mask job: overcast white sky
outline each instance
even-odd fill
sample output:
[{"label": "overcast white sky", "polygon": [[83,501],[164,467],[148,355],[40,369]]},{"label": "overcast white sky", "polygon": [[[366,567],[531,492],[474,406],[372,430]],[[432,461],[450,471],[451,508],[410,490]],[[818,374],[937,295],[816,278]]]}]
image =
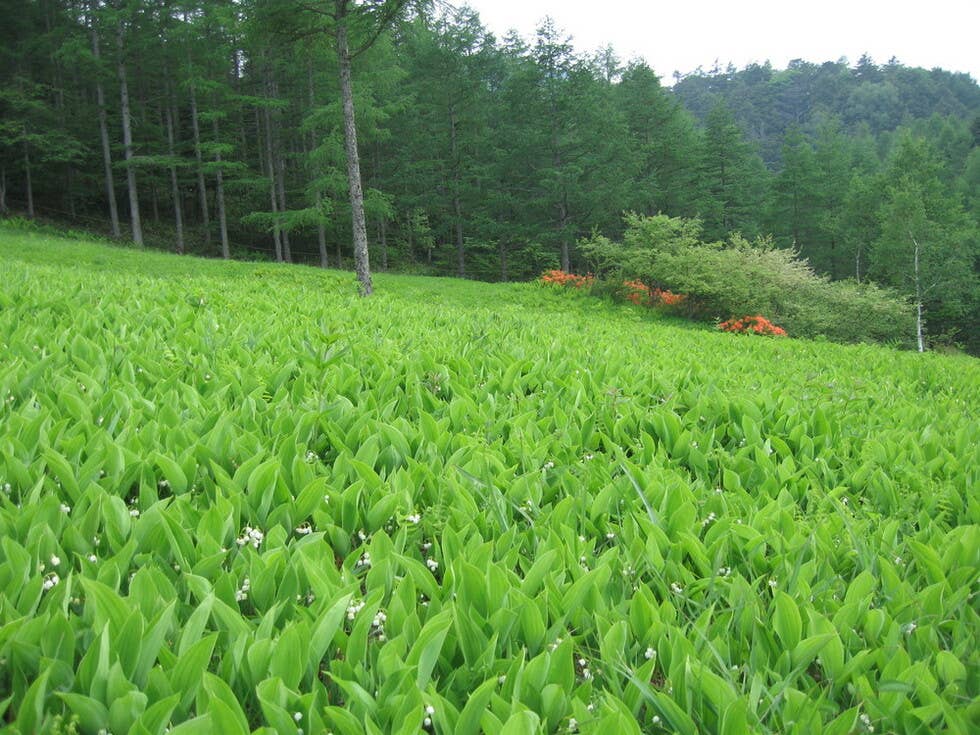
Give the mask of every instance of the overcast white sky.
[{"label": "overcast white sky", "polygon": [[590,51],[611,43],[621,58],[644,57],[666,84],[671,84],[673,71],[690,72],[701,66],[709,70],[717,59],[723,67],[730,61],[740,68],[749,63],[770,60],[775,68],[783,68],[792,58],[820,62],[846,57],[853,64],[865,52],[881,65],[894,56],[907,65],[969,73],[980,82],[980,0],[810,0],[801,3],[788,0],[578,0],[457,0],[456,5],[468,5],[478,11],[484,24],[499,37],[512,28],[529,38],[542,18],[549,15],[572,37],[578,51]]}]

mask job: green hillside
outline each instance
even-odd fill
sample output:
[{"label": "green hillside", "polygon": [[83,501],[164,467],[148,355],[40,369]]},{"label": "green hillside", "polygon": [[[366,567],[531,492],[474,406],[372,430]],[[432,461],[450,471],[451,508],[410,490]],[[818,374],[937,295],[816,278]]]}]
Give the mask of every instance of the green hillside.
[{"label": "green hillside", "polygon": [[720,333],[665,321],[651,312],[541,287],[378,275],[376,297],[359,299],[352,274],[273,264],[224,263],[138,251],[0,229],[0,729],[28,733],[475,733],[964,733],[980,722],[977,588],[980,565],[980,364],[973,358]]}]

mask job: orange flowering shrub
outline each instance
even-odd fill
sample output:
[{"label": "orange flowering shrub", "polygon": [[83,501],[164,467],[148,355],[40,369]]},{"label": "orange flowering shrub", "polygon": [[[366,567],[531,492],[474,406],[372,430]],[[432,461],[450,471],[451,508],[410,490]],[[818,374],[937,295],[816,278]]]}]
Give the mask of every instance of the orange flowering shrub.
[{"label": "orange flowering shrub", "polygon": [[733,318],[723,322],[718,325],[721,330],[733,333],[743,333],[748,334],[752,333],[771,336],[787,336],[786,331],[780,327],[773,324],[767,319],[759,314],[754,316],[745,316],[737,319]]},{"label": "orange flowering shrub", "polygon": [[676,294],[668,290],[654,289],[653,294],[655,300],[664,305],[669,306],[675,306],[687,301],[687,294]]},{"label": "orange flowering shrub", "polygon": [[652,303],[652,293],[650,288],[640,281],[633,280],[624,281],[625,295],[626,299],[637,305],[648,305]]},{"label": "orange flowering shrub", "polygon": [[684,302],[688,296],[684,294],[676,294],[668,290],[656,288],[651,288],[639,280],[624,280],[625,298],[635,304],[653,306],[657,305],[670,306],[676,306]]},{"label": "orange flowering shrub", "polygon": [[578,289],[590,287],[595,281],[594,275],[585,275],[585,276],[568,273],[558,269],[544,271],[539,281],[544,284],[556,285],[564,287],[569,287]]}]

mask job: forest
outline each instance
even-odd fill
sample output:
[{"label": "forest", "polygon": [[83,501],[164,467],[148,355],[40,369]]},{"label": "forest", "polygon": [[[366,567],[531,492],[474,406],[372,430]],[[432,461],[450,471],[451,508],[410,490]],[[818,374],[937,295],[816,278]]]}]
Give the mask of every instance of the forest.
[{"label": "forest", "polygon": [[[613,48],[585,54],[548,18],[531,38],[493,36],[469,8],[401,0],[302,2],[291,0],[37,0],[3,1],[0,54],[0,210],[184,253],[360,268],[359,242],[374,269],[491,280],[527,280],[552,267],[584,273],[592,268],[581,243],[597,236],[620,239],[627,230],[625,213],[695,219],[709,242],[770,235],[775,247],[793,249],[829,279],[874,282],[915,300],[923,308],[930,342],[980,350],[980,223],[980,87],[969,75],[862,59],[697,70],[665,80],[640,59],[620,59]],[[356,168],[363,209],[353,194],[352,169]]]}]

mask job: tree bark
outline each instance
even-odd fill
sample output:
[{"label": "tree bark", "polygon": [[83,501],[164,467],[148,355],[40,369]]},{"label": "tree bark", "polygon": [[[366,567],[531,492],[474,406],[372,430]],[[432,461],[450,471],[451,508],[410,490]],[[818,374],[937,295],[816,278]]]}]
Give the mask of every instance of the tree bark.
[{"label": "tree bark", "polygon": [[[217,210],[218,214],[222,256],[225,260],[230,259],[230,246],[227,228],[227,223],[223,185],[223,173],[221,165],[222,161],[220,150],[215,150],[215,161],[218,165],[216,168],[216,186],[215,193]],[[219,142],[219,127],[217,118],[213,118],[212,124],[215,141]]]},{"label": "tree bark", "polygon": [[370,271],[368,245],[364,210],[352,85],[351,62],[346,23],[346,0],[337,0],[338,14],[336,20],[337,49],[340,71],[340,82],[344,116],[344,131],[350,201],[352,213],[353,244],[356,274],[361,286],[361,295],[368,296],[374,291]]},{"label": "tree bark", "polygon": [[0,168],[0,214],[6,214],[8,210],[6,200],[6,193],[7,189],[6,178],[6,168]]},{"label": "tree bark", "polygon": [[499,250],[501,281],[506,282],[508,279],[508,272],[507,253],[504,238],[501,238],[499,242]]},{"label": "tree bark", "polygon": [[276,262],[283,262],[283,247],[280,233],[278,213],[279,212],[278,203],[272,135],[271,115],[267,107],[264,111],[265,127],[267,173],[270,180],[270,200],[273,218],[273,234]]},{"label": "tree bark", "polygon": [[35,219],[35,213],[32,178],[32,169],[29,151],[29,146],[25,140],[24,147],[24,156],[25,178],[28,214],[29,219]]},{"label": "tree bark", "polygon": [[458,122],[454,106],[450,105],[449,109],[452,171],[452,202],[454,218],[454,231],[457,254],[457,274],[459,278],[465,278],[465,257],[463,223],[463,218],[460,194],[461,179],[457,137],[457,126]]},{"label": "tree bark", "polygon": [[179,185],[176,166],[174,162],[175,158],[174,132],[173,121],[174,115],[170,105],[170,95],[168,94],[167,104],[164,106],[165,124],[167,134],[168,152],[171,162],[169,169],[175,221],[176,235],[176,252],[184,255],[185,249],[182,210]]},{"label": "tree bark", "polygon": [[194,149],[197,167],[197,180],[202,222],[205,234],[205,244],[209,246],[211,241],[209,208],[207,198],[207,192],[203,166],[203,157],[201,147],[201,140],[195,87],[193,82],[190,86],[190,101],[192,130]]},{"label": "tree bark", "polygon": [[118,68],[118,75],[119,79],[124,150],[124,156],[127,166],[127,185],[129,197],[131,225],[133,240],[138,245],[143,245],[143,238],[135,169],[132,164],[133,154],[133,146],[130,115],[129,95],[124,54],[124,39],[122,22],[117,26],[117,44],[119,53]]},{"label": "tree bark", "polygon": [[916,300],[916,328],[917,348],[920,353],[925,351],[923,319],[923,297],[920,273],[920,248],[919,244],[910,230],[909,234],[914,246],[914,276]]},{"label": "tree bark", "polygon": [[[317,211],[317,239],[320,263],[320,267],[327,268],[329,264],[326,243],[326,229],[322,217],[322,208],[323,196],[318,186],[315,186],[315,204]],[[308,89],[308,100],[310,111],[315,109],[315,90],[312,54],[308,63],[307,73]],[[308,163],[311,169],[310,174],[315,180],[316,172],[313,162],[316,147],[317,131],[311,126],[309,137],[309,144]]]},{"label": "tree bark", "polygon": [[[109,210],[112,236],[117,239],[121,237],[121,232],[115,190],[110,141],[104,92],[101,79],[97,74],[96,79],[96,93],[105,182],[106,196]],[[100,53],[98,33],[93,24],[92,32],[92,40],[93,56],[98,64]]]},{"label": "tree bark", "polygon": [[387,238],[387,223],[383,214],[379,219],[378,224],[378,228],[379,242],[381,250],[382,266],[382,271],[387,271],[389,266]]}]

